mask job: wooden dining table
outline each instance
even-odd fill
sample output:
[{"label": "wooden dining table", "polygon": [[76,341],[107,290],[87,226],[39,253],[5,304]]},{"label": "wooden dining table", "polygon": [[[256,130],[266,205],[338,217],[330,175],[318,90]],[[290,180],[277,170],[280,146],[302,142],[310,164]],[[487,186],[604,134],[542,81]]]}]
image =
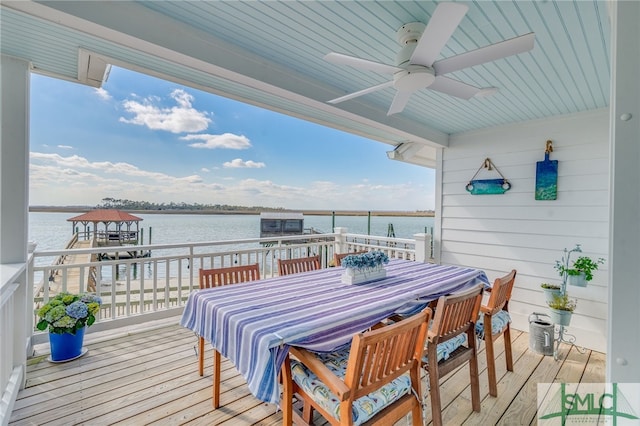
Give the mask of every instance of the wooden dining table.
[{"label": "wooden dining table", "polygon": [[259,400],[277,404],[280,397],[278,374],[291,345],[314,351],[330,352],[350,343],[352,336],[395,314],[410,315],[420,311],[431,301],[444,295],[465,290],[480,282],[489,287],[489,282],[483,270],[394,259],[386,266],[386,278],[358,284],[344,284],[341,279],[344,268],[338,267],[195,291],[190,293],[180,324],[200,335],[225,357],[231,361],[246,380],[250,390]]}]

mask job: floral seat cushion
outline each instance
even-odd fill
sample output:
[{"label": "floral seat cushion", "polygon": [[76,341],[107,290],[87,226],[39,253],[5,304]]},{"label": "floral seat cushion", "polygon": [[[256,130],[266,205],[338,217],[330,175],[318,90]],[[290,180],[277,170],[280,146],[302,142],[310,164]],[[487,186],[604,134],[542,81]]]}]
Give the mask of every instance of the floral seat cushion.
[{"label": "floral seat cushion", "polygon": [[[437,362],[448,359],[453,352],[459,347],[467,343],[467,336],[465,332],[451,339],[437,345]],[[425,363],[429,362],[425,351],[422,360]]]},{"label": "floral seat cushion", "polygon": [[[501,331],[511,320],[509,313],[504,310],[502,310],[492,316],[491,323],[492,334],[496,334],[501,332]],[[477,321],[475,331],[478,338],[483,339],[484,337],[484,316],[482,313]]]},{"label": "floral seat cushion", "polygon": [[[381,388],[369,394],[354,401],[352,413],[354,425],[359,425],[367,421],[384,408],[411,391],[411,382],[408,374],[404,374]],[[303,364],[292,358],[291,363],[293,380],[312,398],[338,420],[340,419],[339,406],[339,401],[326,385],[319,380],[316,375]],[[348,350],[331,353],[318,353],[317,355],[321,362],[337,376],[341,378],[345,376],[349,353]]]}]

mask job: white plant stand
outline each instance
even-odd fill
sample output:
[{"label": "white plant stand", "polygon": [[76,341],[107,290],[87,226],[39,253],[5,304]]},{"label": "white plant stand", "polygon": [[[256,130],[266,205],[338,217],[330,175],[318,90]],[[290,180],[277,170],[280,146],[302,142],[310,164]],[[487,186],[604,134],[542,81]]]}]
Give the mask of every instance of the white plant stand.
[{"label": "white plant stand", "polygon": [[[586,352],[584,348],[580,347],[575,344],[576,338],[575,336],[566,332],[565,327],[567,326],[555,324],[557,335],[555,338],[554,353],[554,360],[559,360],[559,348],[561,343],[565,343],[575,347],[581,354]],[[565,247],[562,259],[566,270],[569,266],[569,260],[572,252],[582,252],[580,245],[578,243],[576,247],[569,251]],[[562,279],[560,294],[563,297],[566,293],[566,289],[568,278],[568,274],[564,272]]]}]

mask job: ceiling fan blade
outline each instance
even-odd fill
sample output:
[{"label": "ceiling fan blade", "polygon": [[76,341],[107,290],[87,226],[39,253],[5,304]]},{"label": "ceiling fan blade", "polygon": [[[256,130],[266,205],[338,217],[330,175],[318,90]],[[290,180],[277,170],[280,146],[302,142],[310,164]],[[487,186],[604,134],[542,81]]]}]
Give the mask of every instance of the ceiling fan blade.
[{"label": "ceiling fan blade", "polygon": [[413,92],[407,91],[397,91],[395,95],[391,105],[386,115],[390,115],[398,113],[402,111],[408,102],[410,97]]},{"label": "ceiling fan blade", "polygon": [[385,74],[393,74],[402,69],[395,66],[380,63],[368,60],[346,55],[332,52],[324,56],[325,60],[334,64],[341,65],[346,65],[361,69],[372,71]]},{"label": "ceiling fan blade", "polygon": [[433,65],[436,75],[440,75],[449,73],[499,59],[531,50],[534,47],[535,33],[530,33],[525,35],[520,36],[494,44],[471,51],[435,62]]},{"label": "ceiling fan blade", "polygon": [[432,65],[438,57],[440,53],[468,11],[468,6],[458,3],[440,3],[435,10],[418,42],[410,60],[410,64],[416,64],[428,66]]},{"label": "ceiling fan blade", "polygon": [[347,95],[334,99],[327,101],[328,103],[333,104],[339,103],[350,99],[370,93],[387,87],[391,87],[393,85],[393,81],[389,81],[384,83],[367,88]]},{"label": "ceiling fan blade", "polygon": [[437,76],[432,84],[428,88],[436,91],[467,100],[471,98],[481,91],[481,89],[462,82],[457,80],[442,76]]}]

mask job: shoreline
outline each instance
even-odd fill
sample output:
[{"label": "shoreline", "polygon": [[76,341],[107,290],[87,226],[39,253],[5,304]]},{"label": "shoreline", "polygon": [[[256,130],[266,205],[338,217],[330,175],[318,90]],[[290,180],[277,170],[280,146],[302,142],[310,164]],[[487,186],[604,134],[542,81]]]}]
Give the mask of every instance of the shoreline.
[{"label": "shoreline", "polygon": [[[295,210],[287,209],[276,211],[284,213],[290,212],[301,213],[305,215],[324,216],[330,216],[334,214],[337,216],[369,216],[367,215],[375,216],[434,217],[434,211],[376,211],[354,210]],[[132,214],[174,214],[197,215],[260,215],[261,211],[257,210],[152,210],[119,209]],[[29,212],[62,213],[85,213],[95,209],[94,207],[82,206],[29,206]]]}]

